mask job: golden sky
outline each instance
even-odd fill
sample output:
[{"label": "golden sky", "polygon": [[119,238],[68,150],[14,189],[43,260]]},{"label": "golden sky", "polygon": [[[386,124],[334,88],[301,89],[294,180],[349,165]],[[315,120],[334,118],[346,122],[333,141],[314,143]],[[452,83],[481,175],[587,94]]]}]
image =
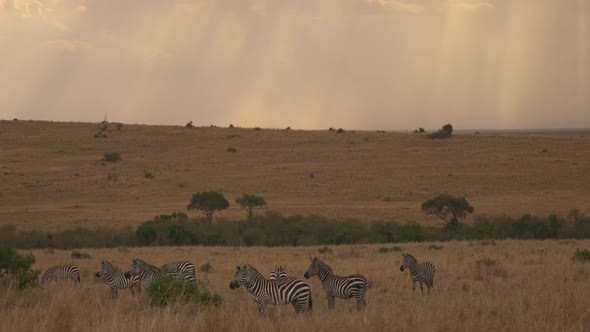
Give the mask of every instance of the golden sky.
[{"label": "golden sky", "polygon": [[363,129],[393,129],[437,128],[450,121],[456,129],[590,128],[590,0],[223,0],[201,1],[175,0],[0,0],[0,118],[101,122],[106,114],[109,121],[182,125],[191,120],[197,125],[227,125],[309,129],[336,127]]}]

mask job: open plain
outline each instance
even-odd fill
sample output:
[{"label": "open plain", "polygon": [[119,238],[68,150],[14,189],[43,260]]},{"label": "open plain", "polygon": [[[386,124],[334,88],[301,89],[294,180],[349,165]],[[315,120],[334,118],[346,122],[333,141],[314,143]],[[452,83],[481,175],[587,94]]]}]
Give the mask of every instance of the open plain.
[{"label": "open plain", "polygon": [[[329,217],[440,223],[436,218],[426,217],[419,207],[422,202],[440,193],[465,196],[475,209],[474,214],[521,216],[526,213],[543,216],[553,213],[565,216],[573,208],[587,212],[590,193],[590,132],[517,133],[509,134],[456,134],[451,139],[429,140],[423,134],[358,131],[315,131],[239,128],[124,125],[119,131],[115,123],[108,124],[103,132],[107,138],[95,137],[105,125],[97,123],[63,123],[32,121],[0,121],[0,221],[14,225],[21,230],[60,230],[78,226],[91,228],[102,227],[136,226],[156,215],[185,210],[192,194],[199,191],[222,191],[232,205],[214,217],[245,218],[245,211],[233,202],[244,192],[264,197],[268,204],[264,209],[285,214],[315,214]],[[103,161],[103,153],[120,152],[121,161],[113,163]]]},{"label": "open plain", "polygon": [[[407,221],[434,224],[441,222],[423,215],[419,203],[441,192],[466,196],[478,215],[566,214],[574,208],[587,213],[590,188],[590,132],[486,134],[459,134],[445,140],[429,140],[423,134],[358,131],[313,131],[203,127],[194,128],[133,125],[82,123],[56,123],[32,121],[0,121],[0,222],[25,230],[55,231],[76,227],[134,227],[158,214],[184,210],[193,192],[219,189],[233,205],[214,217],[244,219],[245,211],[232,202],[244,192],[263,196],[269,204],[264,209],[287,214],[316,214],[337,218]],[[66,282],[20,292],[9,288],[0,298],[0,331],[117,331],[196,330],[219,331],[304,330],[397,331],[423,330],[444,331],[579,331],[590,325],[590,265],[571,260],[577,248],[589,248],[590,240],[530,241],[490,241],[398,244],[403,252],[414,254],[419,261],[430,260],[438,267],[431,296],[412,290],[408,272],[400,273],[401,252],[380,252],[388,244],[332,246],[321,255],[318,246],[282,247],[165,247],[81,249],[92,258],[73,261],[81,266],[82,282],[79,288]],[[353,301],[336,300],[336,310],[330,313],[318,278],[309,280],[313,290],[313,314],[297,317],[291,306],[269,307],[269,318],[259,318],[256,307],[246,289],[230,290],[228,286],[238,263],[250,263],[266,275],[276,265],[286,265],[288,273],[302,277],[312,255],[324,259],[339,274],[363,273],[369,279],[368,309],[357,313]],[[145,293],[134,296],[122,290],[117,301],[112,300],[107,285],[93,277],[103,258],[126,270],[135,256],[157,265],[184,258],[197,265],[197,277],[224,298],[221,307],[202,310],[192,304],[161,308],[148,305]],[[71,251],[33,249],[37,262],[34,267],[43,271],[51,265],[72,262]],[[101,159],[106,152],[119,152],[122,160],[111,164]],[[214,268],[208,272],[199,272],[200,265],[208,263]],[[99,131],[107,136],[94,138]]]}]

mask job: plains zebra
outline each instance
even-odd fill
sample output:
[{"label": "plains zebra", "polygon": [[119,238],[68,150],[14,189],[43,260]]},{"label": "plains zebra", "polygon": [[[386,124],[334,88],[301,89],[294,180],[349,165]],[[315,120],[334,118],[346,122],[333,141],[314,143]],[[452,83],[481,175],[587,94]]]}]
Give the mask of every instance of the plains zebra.
[{"label": "plains zebra", "polygon": [[130,274],[139,277],[141,281],[141,285],[146,289],[155,279],[159,277],[172,275],[172,276],[186,280],[190,280],[194,281],[194,279],[191,279],[192,275],[190,275],[187,277],[185,273],[180,271],[176,272],[163,271],[153,265],[149,264],[142,260],[138,258],[134,258],[132,261],[132,265],[129,271]]},{"label": "plains zebra", "polygon": [[189,261],[178,261],[174,262],[168,263],[161,267],[161,270],[165,272],[171,272],[176,273],[181,272],[184,276],[186,281],[195,281],[196,279],[195,271],[195,267],[193,263]]},{"label": "plains zebra", "polygon": [[320,260],[314,257],[307,271],[305,272],[304,277],[307,278],[317,275],[323,287],[325,293],[327,297],[329,309],[335,309],[335,297],[346,299],[353,297],[357,300],[357,309],[363,309],[366,305],[365,295],[367,287],[367,280],[363,275],[357,274],[346,276],[338,276],[333,274],[332,268]]},{"label": "plains zebra", "polygon": [[433,286],[433,281],[435,273],[435,267],[433,263],[429,262],[417,263],[417,260],[413,256],[409,254],[403,253],[404,258],[399,270],[403,272],[406,268],[410,268],[410,274],[412,281],[413,290],[415,290],[416,281],[420,281],[420,288],[423,295],[423,282],[426,283],[428,290],[428,294],[430,294],[430,290]]},{"label": "plains zebra", "polygon": [[259,307],[260,314],[264,315],[266,312],[266,305],[270,304],[279,305],[292,304],[297,313],[304,312],[310,312],[312,308],[312,300],[311,289],[308,283],[303,280],[292,277],[286,278],[280,281],[266,280],[253,266],[246,264],[238,265],[233,279],[230,283],[230,288],[233,289],[239,288],[241,284],[246,287]]},{"label": "plains zebra", "polygon": [[41,279],[41,284],[44,285],[49,281],[58,280],[71,279],[77,285],[80,281],[80,276],[79,267],[73,264],[65,264],[63,265],[59,265],[50,267],[43,275]]},{"label": "plains zebra", "polygon": [[129,288],[133,295],[135,293],[133,288],[138,287],[140,293],[141,291],[140,277],[132,275],[128,272],[116,272],[112,264],[107,261],[101,261],[101,267],[99,271],[95,273],[95,276],[99,278],[105,276],[111,289],[112,297],[116,298],[118,294],[118,289],[124,289]]},{"label": "plains zebra", "polygon": [[287,277],[286,268],[286,266],[280,266],[276,267],[275,265],[275,269],[270,273],[269,280],[280,280],[286,277]]}]

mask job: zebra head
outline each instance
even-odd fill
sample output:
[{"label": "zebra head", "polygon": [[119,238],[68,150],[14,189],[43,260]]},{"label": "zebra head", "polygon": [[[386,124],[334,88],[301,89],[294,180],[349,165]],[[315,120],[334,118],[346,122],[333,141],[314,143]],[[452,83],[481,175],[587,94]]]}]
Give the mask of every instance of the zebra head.
[{"label": "zebra head", "polygon": [[102,260],[101,262],[101,266],[99,271],[95,273],[95,275],[98,279],[99,278],[102,276],[113,272],[114,269],[113,268],[111,264],[107,261]]},{"label": "zebra head", "polygon": [[320,262],[316,257],[312,257],[314,258],[311,258],[311,263],[307,271],[305,272],[304,277],[308,279],[315,275],[317,275],[319,274],[320,266]]},{"label": "zebra head", "polygon": [[401,266],[400,267],[400,271],[402,272],[407,268],[416,264],[417,262],[417,261],[413,256],[409,254],[403,253],[403,258],[404,258]]},{"label": "zebra head", "polygon": [[238,265],[237,266],[237,271],[235,272],[233,280],[231,281],[229,286],[231,289],[235,289],[240,287],[240,285],[245,285],[248,280],[249,282],[251,276],[252,268],[247,264],[240,264]]},{"label": "zebra head", "polygon": [[272,280],[279,280],[283,278],[287,277],[286,268],[286,266],[282,266],[276,267],[275,265],[275,269],[270,273],[269,279]]},{"label": "zebra head", "polygon": [[132,275],[139,275],[140,273],[140,267],[144,265],[145,264],[141,259],[135,258],[133,259],[132,260],[132,265],[130,269],[129,268],[129,273]]}]

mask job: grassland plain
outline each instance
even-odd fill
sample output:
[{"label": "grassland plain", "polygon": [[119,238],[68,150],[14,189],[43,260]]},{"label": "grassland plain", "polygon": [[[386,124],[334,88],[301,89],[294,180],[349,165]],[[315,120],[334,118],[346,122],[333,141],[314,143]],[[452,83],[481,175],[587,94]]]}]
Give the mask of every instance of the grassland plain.
[{"label": "grassland plain", "polygon": [[[247,247],[177,247],[101,249],[82,250],[92,255],[90,259],[74,261],[81,266],[82,283],[78,288],[69,282],[55,283],[44,289],[31,289],[20,293],[10,290],[0,296],[0,331],[177,331],[185,329],[201,331],[326,331],[330,330],[355,331],[579,331],[590,328],[590,264],[576,263],[571,260],[576,248],[590,247],[590,240],[564,241],[525,241],[505,240],[497,241],[434,243],[442,248],[438,250],[428,250],[433,243],[413,243],[401,244],[403,251],[410,252],[422,261],[427,260],[436,263],[437,271],[432,294],[421,296],[419,289],[413,292],[408,272],[400,272],[401,252],[378,253],[382,245],[347,245],[329,247],[333,252],[320,255],[317,247]],[[310,255],[316,255],[329,263],[337,274],[364,273],[371,284],[367,293],[368,309],[356,313],[354,300],[337,300],[335,312],[328,312],[327,303],[318,278],[309,279],[313,293],[313,312],[311,316],[296,317],[292,306],[270,306],[268,318],[259,317],[256,306],[245,289],[230,290],[228,286],[238,263],[248,262],[266,274],[276,265],[287,264],[287,272],[301,277],[308,267]],[[118,300],[112,301],[107,284],[93,279],[92,273],[98,269],[100,259],[107,259],[125,270],[135,256],[156,264],[178,259],[190,259],[197,267],[208,262],[214,267],[208,274],[197,271],[197,278],[208,281],[208,287],[224,297],[221,307],[202,311],[191,305],[162,308],[150,306],[144,294],[133,296],[127,291],[121,292]],[[35,267],[43,270],[52,265],[71,261],[70,251],[32,250],[37,259]]]},{"label": "grassland plain", "polygon": [[[221,190],[233,205],[214,217],[244,218],[246,212],[233,202],[245,192],[265,197],[269,205],[264,208],[284,214],[317,214],[332,218],[357,218],[363,220],[417,221],[421,223],[440,223],[437,219],[424,216],[420,208],[421,202],[439,193],[466,196],[477,214],[519,216],[526,213],[543,216],[553,213],[564,215],[573,207],[587,213],[590,188],[590,132],[500,134],[458,134],[447,140],[429,140],[421,134],[401,133],[315,131],[201,127],[125,125],[119,130],[113,122],[103,131],[107,137],[94,137],[102,123],[64,123],[33,121],[0,121],[0,221],[16,225],[21,230],[55,231],[75,227],[103,227],[136,226],[156,215],[185,210],[192,194],[198,191]],[[123,160],[116,162],[103,162],[103,153],[119,152]]]}]

